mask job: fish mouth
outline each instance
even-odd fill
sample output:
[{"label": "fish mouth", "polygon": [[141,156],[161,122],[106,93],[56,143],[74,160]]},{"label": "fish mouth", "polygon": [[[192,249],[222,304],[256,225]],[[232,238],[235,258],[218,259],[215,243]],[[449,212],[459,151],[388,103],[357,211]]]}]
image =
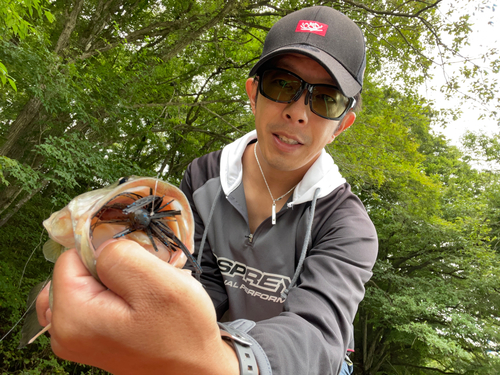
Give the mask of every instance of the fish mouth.
[{"label": "fish mouth", "polygon": [[[194,263],[192,255],[194,248],[194,220],[189,203],[180,189],[164,181],[150,177],[133,177],[121,179],[116,183],[103,188],[91,191],[76,197],[61,210],[52,214],[43,224],[52,240],[60,244],[59,248],[76,248],[84,264],[94,277],[99,280],[95,266],[97,255],[96,250],[100,248],[104,242],[112,238],[125,238],[136,242],[152,254],[178,268],[182,268],[187,260]],[[139,215],[144,213],[149,208],[147,213],[152,215],[143,222],[138,222]],[[130,215],[124,211],[135,202],[135,215]],[[143,223],[149,223],[146,227]]]},{"label": "fish mouth", "polygon": [[[156,183],[152,187],[147,182],[134,187],[133,180],[129,187],[127,182],[118,185],[125,189],[113,196],[103,204],[99,210],[92,216],[90,224],[90,237],[94,249],[100,248],[104,242],[111,238],[122,238],[135,241],[148,251],[154,254],[159,258],[175,266],[180,266],[176,263],[185,262],[185,258],[179,248],[179,239],[188,246],[191,253],[193,249],[190,237],[191,230],[190,225],[190,220],[186,220],[190,212],[189,206],[182,202],[182,198],[177,191],[172,191],[170,184]],[[144,226],[136,220],[142,214],[148,216],[146,221],[150,224]],[[156,231],[150,228],[151,221],[155,221]],[[163,217],[153,220],[158,215]],[[149,207],[147,213],[145,207]],[[159,236],[154,234],[161,232]]]}]

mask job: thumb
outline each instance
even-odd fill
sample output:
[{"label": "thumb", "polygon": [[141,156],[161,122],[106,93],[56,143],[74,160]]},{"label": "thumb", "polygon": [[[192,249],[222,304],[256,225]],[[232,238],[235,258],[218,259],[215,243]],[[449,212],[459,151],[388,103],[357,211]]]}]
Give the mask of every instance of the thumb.
[{"label": "thumb", "polygon": [[128,302],[132,307],[137,302],[143,300],[145,296],[158,295],[168,295],[170,289],[178,292],[178,278],[182,278],[186,283],[191,284],[191,280],[196,281],[192,277],[158,258],[133,241],[122,239],[120,240],[111,242],[105,245],[97,259],[96,269],[100,279],[108,288]]}]

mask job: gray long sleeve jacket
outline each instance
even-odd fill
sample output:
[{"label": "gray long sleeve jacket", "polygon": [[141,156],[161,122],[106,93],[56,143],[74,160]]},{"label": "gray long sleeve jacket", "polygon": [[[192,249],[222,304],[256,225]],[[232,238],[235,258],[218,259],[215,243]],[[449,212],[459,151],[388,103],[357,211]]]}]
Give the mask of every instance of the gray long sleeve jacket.
[{"label": "gray long sleeve jacket", "polygon": [[[341,176],[331,157],[324,151],[297,186],[286,205],[278,212],[276,225],[271,225],[271,218],[266,219],[254,232],[250,234],[242,177],[241,158],[245,149],[257,136],[253,131],[219,151],[211,153],[193,161],[187,169],[181,187],[192,207],[195,220],[195,258],[203,241],[201,280],[212,299],[219,319],[223,317],[253,343],[252,349],[256,355],[261,375],[297,375],[310,374],[319,375],[338,374],[352,338],[352,325],[358,306],[364,295],[364,285],[372,275],[371,271],[377,255],[377,238],[375,229],[362,204]],[[306,256],[302,263],[301,255]]]}]

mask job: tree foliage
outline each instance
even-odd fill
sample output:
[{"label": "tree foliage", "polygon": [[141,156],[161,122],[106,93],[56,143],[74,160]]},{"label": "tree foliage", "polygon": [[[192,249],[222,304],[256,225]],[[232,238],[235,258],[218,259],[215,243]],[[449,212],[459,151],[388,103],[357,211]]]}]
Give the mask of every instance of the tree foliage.
[{"label": "tree foliage", "polygon": [[[24,298],[32,285],[50,275],[50,266],[38,255],[45,236],[39,223],[77,194],[103,186],[125,175],[156,175],[177,184],[190,160],[220,148],[254,127],[243,87],[247,73],[258,58],[267,31],[278,18],[297,9],[316,4],[331,6],[347,14],[364,30],[367,41],[368,61],[363,95],[364,107],[354,126],[340,136],[329,150],[356,192],[361,197],[379,232],[381,253],[355,323],[357,349],[354,359],[358,374],[482,374],[499,366],[493,354],[499,341],[498,258],[497,241],[500,186],[491,171],[471,169],[469,159],[429,130],[440,114],[415,93],[418,85],[428,78],[432,64],[444,65],[459,58],[463,64],[462,75],[449,80],[443,89],[446,95],[460,96],[460,82],[470,79],[477,96],[486,103],[496,91],[493,70],[485,72],[460,54],[470,32],[468,14],[461,14],[458,5],[443,14],[440,1],[332,1],[288,0],[280,1],[206,0],[191,2],[172,0],[82,0],[41,2],[13,0],[0,7],[0,60],[18,89],[0,88],[0,240],[3,246],[0,264],[0,333],[6,333],[23,313]],[[0,345],[0,367],[4,373],[87,373],[95,370],[53,359],[46,338],[21,351],[15,351],[17,328]],[[16,6],[18,27],[27,26],[26,32],[16,34],[3,10]],[[30,16],[30,6],[50,13],[44,17]],[[493,67],[498,67],[498,58],[492,50],[489,58]],[[498,150],[490,146],[488,155],[498,158]],[[451,22],[452,12],[459,13],[458,21]]]},{"label": "tree foliage", "polygon": [[[0,3],[0,41],[5,40],[13,39],[23,40],[30,34],[36,34],[36,28],[27,20],[37,16],[41,19],[43,14],[47,20],[51,22],[54,20],[53,16],[44,6],[43,1],[37,0],[8,0]],[[0,82],[3,86],[8,82],[13,89],[17,91],[15,80],[9,75],[6,67],[0,59]]]},{"label": "tree foliage", "polygon": [[[462,153],[428,130],[432,111],[414,98],[404,97],[392,90],[384,90],[385,104],[399,108],[392,112],[388,109],[386,118],[375,117],[377,122],[390,123],[393,130],[381,131],[389,139],[393,133],[398,141],[387,139],[378,144],[382,160],[374,160],[373,164],[389,170],[376,171],[384,178],[367,183],[366,177],[361,176],[361,183],[355,186],[367,207],[378,231],[379,239],[379,255],[372,279],[367,286],[367,294],[360,307],[356,324],[357,350],[356,363],[359,374],[426,374],[431,373],[468,374],[489,374],[499,367],[498,354],[500,300],[497,287],[500,273],[498,253],[490,245],[496,234],[496,225],[490,224],[491,211],[497,211],[489,193],[484,193],[485,186],[498,188],[498,181],[492,180],[489,171],[479,172],[460,159]],[[383,110],[366,104],[364,120],[370,121],[370,113],[383,114]],[[360,178],[357,170],[350,178],[354,181]],[[391,144],[387,155],[382,146]],[[375,95],[366,95],[367,98],[379,98]],[[374,146],[374,140],[370,138],[369,145]],[[352,143],[361,143],[361,138]],[[406,130],[406,137],[400,136]]]}]

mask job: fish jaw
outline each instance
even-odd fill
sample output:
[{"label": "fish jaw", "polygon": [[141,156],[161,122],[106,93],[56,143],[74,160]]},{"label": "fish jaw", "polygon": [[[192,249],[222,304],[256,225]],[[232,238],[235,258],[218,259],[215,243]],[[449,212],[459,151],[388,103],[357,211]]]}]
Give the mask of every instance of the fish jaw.
[{"label": "fish jaw", "polygon": [[[125,193],[138,194],[142,196],[149,196],[151,190],[155,196],[163,197],[163,204],[173,201],[162,210],[178,210],[182,213],[176,216],[174,221],[170,221],[166,223],[192,254],[194,250],[194,220],[189,203],[180,189],[168,183],[155,178],[147,177],[130,177],[125,183],[119,184],[118,182],[104,188],[88,192],[76,197],[62,210],[52,214],[50,218],[44,221],[44,225],[48,232],[51,239],[68,248],[76,248],[84,264],[94,277],[99,280],[95,266],[98,255],[96,251],[101,244],[121,230],[110,230],[108,234],[98,232],[106,232],[108,224],[95,225],[96,220],[95,215],[100,209],[114,201],[118,195]],[[149,245],[145,242],[144,231],[141,236],[139,233],[123,236],[138,243],[147,250],[178,268],[182,268],[187,260],[186,256],[182,251],[178,250],[165,255],[168,250],[162,245],[158,246],[159,242],[155,241],[158,249],[163,248],[162,254],[157,253],[149,241]],[[101,231],[100,226],[105,226]],[[94,230],[91,229],[94,224]]]},{"label": "fish jaw", "polygon": [[67,248],[71,248],[75,247],[75,243],[73,234],[73,230],[72,217],[70,209],[66,205],[62,210],[52,213],[50,217],[43,222],[43,224],[49,235],[51,239]]}]

